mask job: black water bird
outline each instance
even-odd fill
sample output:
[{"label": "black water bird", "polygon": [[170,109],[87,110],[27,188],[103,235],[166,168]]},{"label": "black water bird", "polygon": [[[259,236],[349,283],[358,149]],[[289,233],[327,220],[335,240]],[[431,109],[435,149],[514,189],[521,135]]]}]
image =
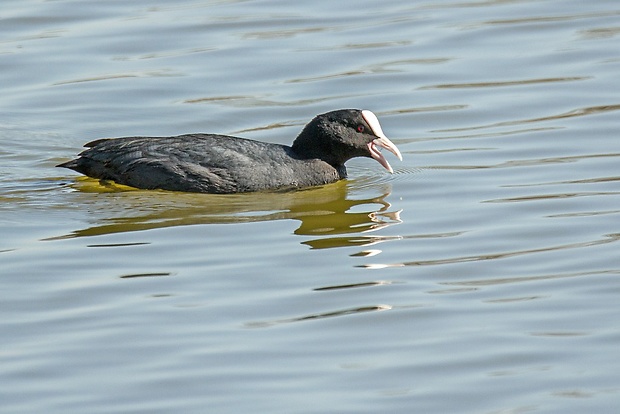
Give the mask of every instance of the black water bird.
[{"label": "black water bird", "polygon": [[253,140],[216,134],[191,134],[169,137],[130,137],[111,139],[99,139],[85,144],[86,149],[75,159],[58,165],[101,180],[109,180],[136,188],[208,193],[234,193],[307,187],[331,183],[347,177],[345,162],[354,157],[371,157],[392,173],[392,168],[378,148],[384,148],[403,160],[400,151],[384,134],[376,116],[369,110],[343,109],[318,115],[306,125],[291,146],[261,142]]}]

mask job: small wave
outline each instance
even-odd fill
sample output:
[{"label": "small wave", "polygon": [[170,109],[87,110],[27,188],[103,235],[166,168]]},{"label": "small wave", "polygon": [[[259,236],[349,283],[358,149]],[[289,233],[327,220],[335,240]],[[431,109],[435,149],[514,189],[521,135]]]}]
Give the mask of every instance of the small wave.
[{"label": "small wave", "polygon": [[385,184],[389,184],[397,182],[407,182],[419,179],[428,168],[402,166],[394,168],[394,174],[386,174],[383,170],[374,168],[366,168],[356,165],[349,167],[349,179],[352,189],[365,189],[379,185]]},{"label": "small wave", "polygon": [[379,305],[375,305],[344,309],[300,316],[287,319],[268,321],[249,322],[245,324],[245,328],[266,328],[281,324],[308,321],[328,318],[344,316],[363,313],[390,310],[394,306],[381,304]]}]

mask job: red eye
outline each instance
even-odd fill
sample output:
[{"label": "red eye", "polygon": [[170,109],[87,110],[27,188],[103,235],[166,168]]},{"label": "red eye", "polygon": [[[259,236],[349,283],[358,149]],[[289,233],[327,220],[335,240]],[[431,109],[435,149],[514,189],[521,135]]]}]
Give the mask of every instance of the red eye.
[{"label": "red eye", "polygon": [[363,125],[358,125],[357,128],[357,132],[361,133],[364,132],[365,128]]}]

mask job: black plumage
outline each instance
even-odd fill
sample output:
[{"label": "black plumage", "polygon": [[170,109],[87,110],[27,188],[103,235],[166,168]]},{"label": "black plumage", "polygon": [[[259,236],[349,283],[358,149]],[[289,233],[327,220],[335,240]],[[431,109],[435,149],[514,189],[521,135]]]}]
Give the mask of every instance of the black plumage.
[{"label": "black plumage", "polygon": [[136,188],[209,193],[232,193],[307,187],[325,184],[346,178],[345,162],[351,158],[360,156],[373,157],[391,172],[391,168],[377,147],[388,149],[401,159],[400,153],[396,147],[383,133],[376,117],[372,112],[364,110],[338,110],[319,115],[307,124],[291,146],[268,143],[216,134],[189,134],[171,137],[130,137],[111,139],[101,139],[84,144],[88,149],[79,154],[78,158],[59,165],[97,179],[110,180]]}]

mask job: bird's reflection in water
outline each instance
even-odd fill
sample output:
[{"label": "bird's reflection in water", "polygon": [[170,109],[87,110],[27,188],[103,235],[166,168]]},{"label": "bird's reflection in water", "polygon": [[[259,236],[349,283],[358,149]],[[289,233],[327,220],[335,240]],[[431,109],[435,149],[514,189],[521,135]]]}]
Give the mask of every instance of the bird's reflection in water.
[{"label": "bird's reflection in water", "polygon": [[[180,193],[157,191],[128,190],[111,184],[103,185],[93,179],[81,179],[73,186],[78,190],[67,194],[75,197],[74,203],[90,212],[89,219],[95,219],[94,225],[54,239],[104,235],[186,225],[255,222],[275,220],[297,220],[301,223],[294,233],[313,238],[302,242],[314,249],[350,246],[365,246],[385,240],[381,237],[362,234],[400,222],[399,211],[390,211],[391,205],[385,200],[392,188],[386,183],[376,188],[357,188],[354,181],[342,181],[322,187],[293,191],[223,195]],[[95,195],[104,192],[108,194]]]}]

